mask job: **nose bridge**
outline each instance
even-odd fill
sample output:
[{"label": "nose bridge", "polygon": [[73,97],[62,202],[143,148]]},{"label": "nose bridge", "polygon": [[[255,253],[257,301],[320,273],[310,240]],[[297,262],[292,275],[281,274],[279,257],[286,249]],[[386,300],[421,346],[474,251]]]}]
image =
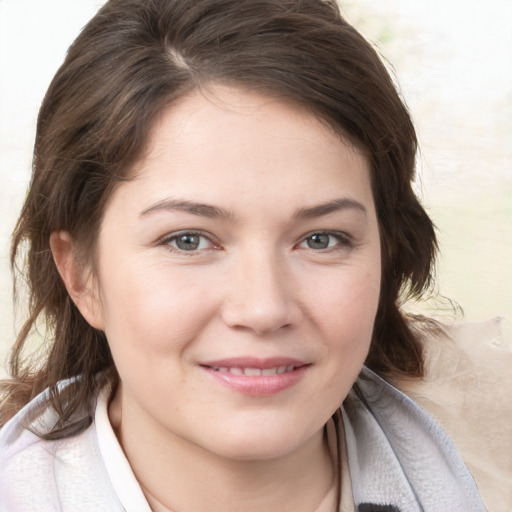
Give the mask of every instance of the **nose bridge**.
[{"label": "nose bridge", "polygon": [[294,288],[290,272],[285,257],[273,248],[268,247],[250,248],[241,251],[233,265],[230,290],[227,300],[224,314],[226,323],[232,326],[244,327],[259,334],[263,334],[276,331],[283,327],[295,325],[300,319],[300,309],[294,293]]}]

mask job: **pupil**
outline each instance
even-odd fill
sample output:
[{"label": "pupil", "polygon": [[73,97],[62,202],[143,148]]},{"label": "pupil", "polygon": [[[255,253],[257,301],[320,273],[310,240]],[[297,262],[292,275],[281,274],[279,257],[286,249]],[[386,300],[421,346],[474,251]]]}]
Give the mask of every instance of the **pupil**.
[{"label": "pupil", "polygon": [[187,234],[181,236],[176,239],[176,244],[179,249],[186,250],[196,250],[199,245],[199,235]]},{"label": "pupil", "polygon": [[329,245],[329,235],[325,234],[315,234],[308,238],[308,239],[307,243],[309,248],[316,249],[324,249],[328,247]]}]

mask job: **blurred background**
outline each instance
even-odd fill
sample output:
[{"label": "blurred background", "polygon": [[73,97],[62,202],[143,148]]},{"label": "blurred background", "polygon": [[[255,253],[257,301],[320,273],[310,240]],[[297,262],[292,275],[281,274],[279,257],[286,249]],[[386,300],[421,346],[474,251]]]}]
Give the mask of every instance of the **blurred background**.
[{"label": "blurred background", "polygon": [[[441,253],[438,266],[439,293],[461,305],[468,320],[481,321],[497,315],[505,316],[505,339],[512,339],[512,0],[437,0],[421,1],[399,0],[340,0],[343,13],[375,46],[388,63],[416,123],[421,146],[417,190],[439,230]],[[12,287],[8,262],[9,238],[25,194],[30,174],[31,154],[38,108],[49,82],[64,58],[66,50],[80,29],[102,4],[102,0],[0,0],[0,328],[0,372],[2,376],[6,354],[14,339],[15,321],[12,305]],[[454,313],[443,299],[428,304],[427,312],[451,319]]]}]

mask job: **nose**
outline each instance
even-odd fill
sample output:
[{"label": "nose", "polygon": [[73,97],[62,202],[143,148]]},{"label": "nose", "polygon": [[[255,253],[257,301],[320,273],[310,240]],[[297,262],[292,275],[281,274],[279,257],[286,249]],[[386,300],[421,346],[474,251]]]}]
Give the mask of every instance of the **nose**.
[{"label": "nose", "polygon": [[225,300],[222,314],[224,323],[230,327],[248,330],[260,336],[276,332],[282,329],[297,326],[302,318],[302,310],[296,296],[297,288],[285,263],[277,257],[264,256],[260,253],[241,257],[230,274],[229,291]]}]

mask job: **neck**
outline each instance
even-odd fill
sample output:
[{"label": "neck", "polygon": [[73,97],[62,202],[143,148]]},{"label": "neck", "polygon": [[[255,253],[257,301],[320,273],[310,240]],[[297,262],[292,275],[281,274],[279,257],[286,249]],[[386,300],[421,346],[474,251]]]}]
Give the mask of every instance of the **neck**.
[{"label": "neck", "polygon": [[[260,467],[243,467],[219,470],[220,466],[216,463],[214,473],[205,468],[192,474],[183,473],[177,478],[162,481],[152,479],[147,482],[147,486],[140,484],[152,510],[156,512],[186,512],[190,511],[231,512],[242,510],[249,512],[265,510],[278,510],[284,512],[315,512],[335,510],[335,493],[331,491],[333,483],[331,468],[317,473],[311,472],[305,475],[291,469],[287,464],[277,464],[272,468],[270,464],[259,464]],[[325,472],[323,482],[318,477]],[[285,465],[286,469],[276,469]]]}]

